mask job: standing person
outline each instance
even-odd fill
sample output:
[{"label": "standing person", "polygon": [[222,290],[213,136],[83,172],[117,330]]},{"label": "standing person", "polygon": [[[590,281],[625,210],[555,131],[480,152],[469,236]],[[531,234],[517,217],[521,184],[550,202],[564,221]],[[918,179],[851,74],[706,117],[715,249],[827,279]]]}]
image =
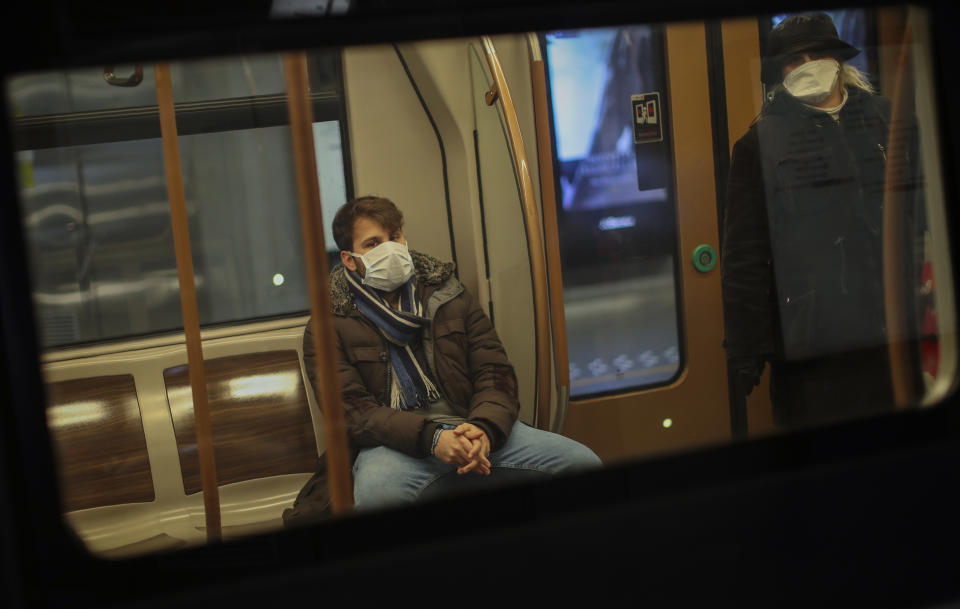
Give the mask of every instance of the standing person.
[{"label": "standing person", "polygon": [[[887,348],[882,259],[882,211],[891,101],[876,95],[863,73],[845,62],[861,52],[840,39],[831,18],[822,12],[788,17],[771,32],[761,77],[772,91],[757,120],[734,146],[726,201],[722,279],[728,361],[740,390],[747,395],[758,382],[766,361],[771,363],[771,395],[775,422],[782,426],[807,425],[888,410],[893,404]],[[913,188],[911,173],[905,171],[903,188]]]},{"label": "standing person", "polygon": [[[516,376],[489,318],[453,274],[454,265],[408,249],[403,232],[403,213],[387,198],[362,196],[343,205],[334,218],[333,231],[342,262],[329,275],[347,431],[352,451],[355,507],[359,510],[391,506],[470,488],[516,480],[530,480],[601,465],[592,450],[563,436],[531,428],[517,420],[519,409]],[[328,498],[322,469],[303,490],[284,520],[301,515],[310,506],[325,512]],[[304,337],[304,362],[315,388],[312,321],[307,324]]]}]

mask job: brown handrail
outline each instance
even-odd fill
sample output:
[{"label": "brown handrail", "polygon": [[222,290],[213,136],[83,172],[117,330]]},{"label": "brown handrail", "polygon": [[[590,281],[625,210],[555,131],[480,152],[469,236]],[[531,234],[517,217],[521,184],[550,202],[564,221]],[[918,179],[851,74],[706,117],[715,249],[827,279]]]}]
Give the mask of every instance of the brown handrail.
[{"label": "brown handrail", "polygon": [[908,122],[914,115],[912,86],[908,83],[910,75],[908,70],[911,20],[908,14],[897,62],[896,82],[893,94],[883,201],[883,261],[884,297],[891,379],[896,407],[908,407],[917,395],[911,370],[910,333],[908,329],[905,300],[908,292],[904,283],[904,219],[907,212],[903,180],[909,180],[913,177],[901,169],[907,167],[907,149],[911,135]]},{"label": "brown handrail", "polygon": [[316,376],[319,386],[321,411],[323,415],[326,446],[326,460],[333,513],[351,512],[353,505],[353,496],[344,411],[341,399],[341,387],[336,367],[337,357],[335,350],[336,338],[332,322],[327,263],[320,195],[315,156],[312,109],[310,105],[306,53],[299,51],[284,54],[288,108],[297,184],[304,252],[312,319],[314,326],[313,339],[316,356]]},{"label": "brown handrail", "polygon": [[482,36],[481,40],[493,80],[497,98],[502,106],[511,155],[520,188],[533,282],[537,368],[536,376],[537,398],[537,428],[549,429],[551,393],[550,386],[549,304],[547,293],[546,264],[544,254],[544,244],[539,213],[535,200],[532,179],[514,104],[493,43],[488,36]]},{"label": "brown handrail", "polygon": [[208,541],[219,541],[222,536],[219,497],[205,374],[191,249],[173,96],[169,64],[159,61],[155,66],[156,87],[166,178],[171,211],[171,217],[183,320],[197,439],[197,451],[200,468],[207,537]]},{"label": "brown handrail", "polygon": [[[550,235],[559,235],[556,202],[554,169],[549,120],[549,106],[547,92],[545,65],[542,59],[539,42],[535,34],[529,33],[528,39],[531,60],[530,64],[537,143],[537,153],[541,200],[541,207],[543,211],[544,233]],[[568,350],[564,304],[561,257],[558,239],[545,240],[549,287],[556,381],[558,388],[558,402],[552,431],[559,432],[565,418],[570,385]]]}]

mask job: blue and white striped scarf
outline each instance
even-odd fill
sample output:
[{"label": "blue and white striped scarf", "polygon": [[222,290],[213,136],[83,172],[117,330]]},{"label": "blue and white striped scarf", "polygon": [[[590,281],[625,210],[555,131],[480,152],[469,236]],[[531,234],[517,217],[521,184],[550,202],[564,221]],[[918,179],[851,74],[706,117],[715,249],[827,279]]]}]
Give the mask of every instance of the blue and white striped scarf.
[{"label": "blue and white striped scarf", "polygon": [[408,410],[427,407],[439,398],[439,392],[420,366],[411,348],[421,331],[429,322],[423,315],[423,308],[416,294],[415,277],[399,288],[400,302],[399,310],[392,309],[377,292],[364,286],[361,277],[355,272],[345,268],[345,275],[359,311],[376,326],[388,341],[391,365],[394,372],[390,398],[392,408],[399,410]]}]

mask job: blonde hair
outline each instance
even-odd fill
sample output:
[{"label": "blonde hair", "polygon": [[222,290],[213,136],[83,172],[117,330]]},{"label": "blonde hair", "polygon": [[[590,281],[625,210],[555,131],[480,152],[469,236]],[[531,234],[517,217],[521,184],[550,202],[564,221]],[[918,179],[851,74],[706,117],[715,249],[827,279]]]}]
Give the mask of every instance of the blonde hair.
[{"label": "blonde hair", "polygon": [[870,82],[867,75],[853,65],[846,64],[842,64],[839,78],[842,85],[846,87],[855,87],[863,90],[871,94],[877,93],[874,87]]}]

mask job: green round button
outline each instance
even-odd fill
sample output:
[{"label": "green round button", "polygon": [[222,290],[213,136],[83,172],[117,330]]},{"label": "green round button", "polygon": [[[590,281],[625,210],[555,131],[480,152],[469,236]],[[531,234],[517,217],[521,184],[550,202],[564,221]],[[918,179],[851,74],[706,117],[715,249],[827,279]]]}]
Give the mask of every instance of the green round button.
[{"label": "green round button", "polygon": [[717,255],[715,249],[711,246],[707,244],[702,244],[697,246],[694,250],[692,259],[694,267],[699,271],[705,273],[710,271],[715,267],[717,260]]}]

